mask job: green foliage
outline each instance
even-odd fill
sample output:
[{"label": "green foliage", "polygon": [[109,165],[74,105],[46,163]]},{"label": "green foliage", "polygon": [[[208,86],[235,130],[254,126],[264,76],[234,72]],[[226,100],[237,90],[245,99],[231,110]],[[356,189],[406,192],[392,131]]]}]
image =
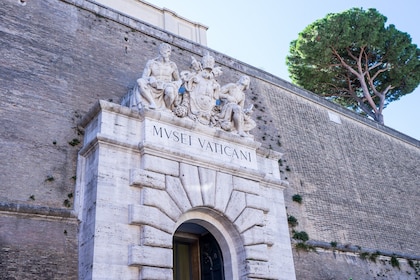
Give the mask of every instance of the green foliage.
[{"label": "green foliage", "polygon": [[415,268],[414,263],[412,260],[408,260],[408,263],[410,267],[414,269]]},{"label": "green foliage", "polygon": [[369,260],[375,263],[376,263],[377,256],[378,257],[381,253],[378,251],[377,251],[373,253],[369,256]]},{"label": "green foliage", "polygon": [[288,215],[288,224],[292,227],[294,227],[298,225],[298,221],[297,220],[294,216],[290,215],[289,217]]},{"label": "green foliage", "polygon": [[298,194],[296,194],[292,196],[292,200],[295,202],[300,203],[298,204],[302,203],[302,196]]},{"label": "green foliage", "polygon": [[63,201],[63,205],[67,207],[68,208],[70,208],[72,205],[70,200],[68,199],[66,199]]},{"label": "green foliage", "polygon": [[290,53],[286,60],[291,78],[296,84],[341,105],[371,117],[382,124],[382,111],[388,103],[397,100],[402,96],[412,92],[420,82],[420,51],[415,44],[411,44],[411,36],[396,29],[394,25],[385,26],[387,18],[374,9],[364,10],[357,7],[343,12],[335,14],[329,14],[324,18],[316,21],[306,27],[290,45]]},{"label": "green foliage", "polygon": [[316,251],[315,247],[312,246],[307,244],[304,242],[299,242],[295,244],[295,246],[296,250],[301,251],[307,251],[305,252],[312,251]]},{"label": "green foliage", "polygon": [[293,234],[293,238],[299,240],[303,241],[304,242],[309,240],[309,238],[308,234],[304,231],[299,231],[301,232],[294,231]]},{"label": "green foliage", "polygon": [[69,145],[74,146],[78,145],[80,142],[80,140],[76,138],[72,139],[69,143],[68,141]]},{"label": "green foliage", "polygon": [[337,242],[335,241],[331,241],[330,244],[333,248],[336,248],[337,246]]},{"label": "green foliage", "polygon": [[364,260],[368,258],[370,254],[367,252],[363,252],[359,254],[359,257]]},{"label": "green foliage", "polygon": [[392,266],[392,267],[396,267],[400,268],[400,265],[398,259],[394,256],[392,256],[390,262]]}]

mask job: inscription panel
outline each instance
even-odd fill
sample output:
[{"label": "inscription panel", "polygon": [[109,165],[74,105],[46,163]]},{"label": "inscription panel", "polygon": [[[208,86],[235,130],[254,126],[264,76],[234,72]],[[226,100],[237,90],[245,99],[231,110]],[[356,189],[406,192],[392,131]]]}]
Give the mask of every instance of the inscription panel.
[{"label": "inscription panel", "polygon": [[223,162],[253,169],[257,169],[256,153],[255,149],[251,149],[243,145],[222,140],[218,138],[214,138],[204,134],[198,133],[176,126],[174,126],[150,120],[145,120],[145,134],[144,139],[146,142],[150,142],[161,145],[168,149],[194,157],[201,159],[213,160],[217,162]]}]

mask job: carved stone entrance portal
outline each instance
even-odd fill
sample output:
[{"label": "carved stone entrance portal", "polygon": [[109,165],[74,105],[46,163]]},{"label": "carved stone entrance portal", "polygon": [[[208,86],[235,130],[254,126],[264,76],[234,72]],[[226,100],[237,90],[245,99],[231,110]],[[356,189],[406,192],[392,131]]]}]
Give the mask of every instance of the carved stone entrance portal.
[{"label": "carved stone entrance portal", "polygon": [[[81,221],[79,242],[79,279],[174,279],[174,240],[182,241],[182,234],[192,233],[187,225],[198,225],[211,235],[213,241],[201,239],[200,263],[209,265],[203,268],[201,279],[206,279],[210,268],[218,271],[219,279],[295,279],[291,247],[283,195],[283,189],[286,183],[280,179],[278,164],[280,154],[263,148],[251,138],[198,124],[189,118],[179,118],[170,113],[146,109],[139,112],[113,103],[101,101],[84,118],[85,134],[84,145],[79,154],[78,171],[78,183],[75,203]],[[214,254],[218,245],[220,256]]]}]

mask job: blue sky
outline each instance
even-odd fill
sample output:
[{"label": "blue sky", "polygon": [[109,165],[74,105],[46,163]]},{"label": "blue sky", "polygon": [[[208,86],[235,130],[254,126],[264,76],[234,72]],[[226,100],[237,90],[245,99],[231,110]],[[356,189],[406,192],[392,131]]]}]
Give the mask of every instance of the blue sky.
[{"label": "blue sky", "polygon": [[[181,16],[209,27],[207,34],[207,46],[212,49],[264,70],[281,78],[290,81],[285,61],[289,51],[289,45],[307,25],[329,13],[338,13],[353,7],[370,8],[375,8],[388,18],[387,24],[394,24],[398,30],[408,33],[412,37],[412,42],[420,46],[420,1],[416,0],[385,1],[381,0],[324,0],[320,1],[302,0],[285,1],[281,0],[262,0],[258,1],[242,0],[216,0],[208,1],[186,0],[145,0],[159,7],[164,7],[171,10]],[[385,125],[420,140],[420,86],[415,91],[390,104],[384,111]]]}]

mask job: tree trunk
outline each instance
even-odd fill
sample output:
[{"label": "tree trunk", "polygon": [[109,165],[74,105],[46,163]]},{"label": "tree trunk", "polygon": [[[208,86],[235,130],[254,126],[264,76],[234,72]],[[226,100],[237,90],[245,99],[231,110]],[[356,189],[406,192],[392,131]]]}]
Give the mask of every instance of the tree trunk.
[{"label": "tree trunk", "polygon": [[376,115],[375,116],[374,120],[381,124],[382,125],[384,125],[384,117],[382,113],[378,112],[374,114]]}]

